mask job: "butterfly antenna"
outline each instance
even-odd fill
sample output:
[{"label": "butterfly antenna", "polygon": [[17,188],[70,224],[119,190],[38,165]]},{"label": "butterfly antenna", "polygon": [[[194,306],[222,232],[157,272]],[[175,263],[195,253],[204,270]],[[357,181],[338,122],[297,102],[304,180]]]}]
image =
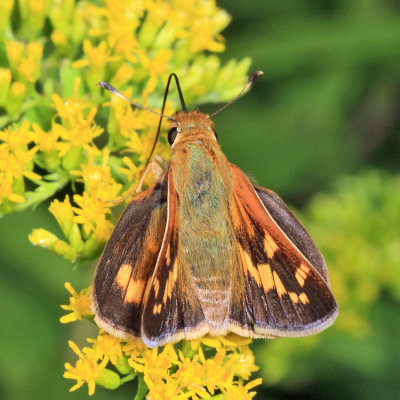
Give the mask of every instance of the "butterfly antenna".
[{"label": "butterfly antenna", "polygon": [[101,81],[103,82],[98,82],[97,85],[100,86],[114,94],[120,97],[131,104],[132,105],[138,108],[149,111],[161,117],[164,117],[170,120],[171,120],[175,121],[176,120],[172,117],[165,115],[161,112],[162,113],[159,113],[151,109],[137,103],[136,103],[129,99],[121,93],[111,85],[106,82]]},{"label": "butterfly antenna", "polygon": [[226,104],[221,108],[210,115],[210,117],[212,117],[221,112],[227,108],[242,96],[251,86],[258,77],[264,74],[264,72],[262,71],[256,71],[249,77],[245,85],[241,91],[236,97]]},{"label": "butterfly antenna", "polygon": [[[174,78],[176,83],[178,92],[180,99],[182,110],[182,111],[187,112],[187,111],[183,96],[177,75],[175,73],[171,73],[169,76],[165,90],[164,95],[163,102],[161,110],[161,115],[158,126],[156,135],[152,149],[148,158],[145,164],[145,166],[147,166],[151,159],[155,150],[156,145],[158,141],[158,139],[160,135],[161,126],[162,122],[162,118],[165,107],[170,85],[172,78]],[[174,118],[170,117],[168,118],[176,121]]]}]

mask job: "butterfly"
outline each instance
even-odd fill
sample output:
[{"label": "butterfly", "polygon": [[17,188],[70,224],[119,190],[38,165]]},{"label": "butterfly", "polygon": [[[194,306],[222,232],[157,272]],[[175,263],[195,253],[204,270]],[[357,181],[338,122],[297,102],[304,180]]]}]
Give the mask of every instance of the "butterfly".
[{"label": "butterfly", "polygon": [[[184,339],[190,340],[206,335],[224,335],[230,332],[250,338],[299,337],[317,333],[332,325],[338,314],[338,306],[330,288],[327,269],[324,259],[306,230],[277,194],[272,191],[252,184],[246,175],[236,166],[229,162],[219,146],[216,133],[211,117],[198,111],[186,111],[178,82],[175,75],[183,107],[182,111],[169,118],[172,122],[168,137],[171,148],[170,161],[163,175],[155,185],[133,198],[121,216],[106,246],[96,269],[91,291],[92,307],[97,324],[112,335],[125,339],[138,338],[151,348]],[[261,72],[256,72],[249,79],[239,96],[246,90]],[[103,87],[121,95],[108,84],[102,83]]]}]

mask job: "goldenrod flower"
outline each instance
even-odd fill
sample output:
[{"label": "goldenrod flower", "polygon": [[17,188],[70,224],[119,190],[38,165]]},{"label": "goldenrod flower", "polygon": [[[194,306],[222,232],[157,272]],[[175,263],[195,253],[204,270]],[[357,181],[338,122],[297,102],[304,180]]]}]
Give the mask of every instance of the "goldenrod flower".
[{"label": "goldenrod flower", "polygon": [[77,354],[79,358],[74,367],[70,363],[65,363],[65,367],[66,371],[63,376],[68,379],[74,379],[78,381],[74,386],[70,388],[70,391],[74,391],[80,387],[86,382],[88,385],[89,396],[93,394],[95,390],[96,379],[100,377],[101,373],[105,368],[108,361],[105,357],[99,364],[96,358],[93,358],[89,355],[82,353],[74,342],[68,341],[69,345],[72,350]]},{"label": "goldenrod flower", "polygon": [[261,384],[262,382],[261,377],[248,383],[244,386],[237,382],[234,383],[230,386],[226,388],[222,388],[223,400],[250,400],[256,395],[256,391],[248,391]]},{"label": "goldenrod flower", "polygon": [[12,202],[24,202],[23,192],[25,187],[23,177],[27,178],[31,180],[40,180],[42,177],[33,171],[34,163],[34,157],[38,149],[36,146],[29,148],[28,146],[32,141],[29,122],[25,121],[20,127],[15,125],[0,132],[0,204],[6,199]]},{"label": "goldenrod flower", "polygon": [[[97,202],[102,203],[105,205],[116,198],[122,187],[122,185],[116,182],[114,178],[111,175],[111,170],[108,165],[109,157],[109,150],[106,148],[102,153],[102,158],[101,165],[97,165],[94,159],[94,155],[91,151],[87,164],[82,164],[80,170],[71,171],[72,175],[80,176],[79,182],[80,181],[84,182],[85,191],[90,195],[94,202],[99,201]],[[105,213],[109,213],[108,209]]]},{"label": "goldenrod flower", "polygon": [[75,291],[70,283],[66,282],[65,287],[72,296],[70,298],[70,303],[67,305],[62,305],[61,308],[65,310],[72,311],[68,314],[67,314],[60,318],[60,323],[67,323],[86,318],[93,316],[90,309],[90,297],[89,299],[90,288],[84,289],[78,293]]},{"label": "goldenrod flower", "polygon": [[116,365],[119,359],[123,357],[122,346],[122,341],[119,339],[102,331],[101,331],[97,338],[93,339],[90,338],[86,340],[93,345],[91,348],[87,347],[83,348],[83,352],[90,355],[94,358],[103,360],[105,358],[113,364]]},{"label": "goldenrod flower", "polygon": [[108,61],[109,62],[118,60],[118,57],[110,56],[110,52],[107,48],[107,44],[104,40],[100,42],[98,46],[93,46],[89,40],[85,40],[83,43],[83,50],[87,58],[82,60],[77,61],[73,64],[75,68],[81,68],[86,66],[90,66],[96,69],[103,69]]},{"label": "goldenrod flower", "polygon": [[[92,108],[87,116],[87,117],[78,114],[72,122],[70,126],[65,126],[55,123],[53,125],[53,129],[62,140],[57,143],[56,147],[59,152],[59,156],[63,157],[70,151],[76,149],[83,149],[89,152],[98,150],[93,143],[93,139],[100,135],[103,131],[102,128],[94,124],[94,118],[96,113],[96,109]],[[79,156],[76,161],[76,164],[79,160]]]}]

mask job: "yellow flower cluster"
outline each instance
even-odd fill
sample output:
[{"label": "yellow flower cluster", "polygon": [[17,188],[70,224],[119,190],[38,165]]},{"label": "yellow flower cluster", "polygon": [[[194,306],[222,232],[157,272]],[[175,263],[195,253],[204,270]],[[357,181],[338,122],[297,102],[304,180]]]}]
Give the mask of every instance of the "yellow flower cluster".
[{"label": "yellow flower cluster", "polygon": [[29,129],[29,124],[26,120],[20,127],[15,126],[0,132],[0,179],[2,183],[0,187],[0,197],[3,201],[3,207],[6,211],[13,203],[21,203],[25,201],[23,194],[25,190],[25,186],[24,177],[34,181],[42,178],[38,174],[33,172],[33,158],[38,149],[37,146],[29,148],[28,146],[32,141],[32,135]]},{"label": "yellow flower cluster", "polygon": [[[42,228],[32,230],[30,241],[74,262],[97,257],[111,233],[113,225],[112,207],[136,187],[154,142],[158,120],[153,114],[135,109],[95,85],[100,81],[107,81],[136,102],[155,109],[161,105],[165,85],[170,72],[177,73],[188,106],[229,100],[239,93],[247,77],[250,59],[232,60],[223,66],[215,53],[225,50],[224,40],[220,33],[230,21],[230,16],[216,5],[214,0],[95,0],[80,1],[68,0],[48,1],[26,0],[18,2],[18,12],[14,12],[17,6],[14,0],[7,0],[0,3],[0,37],[4,40],[7,59],[0,72],[0,214],[21,210],[50,198],[63,187],[69,192],[64,198],[53,200],[48,208],[61,228],[63,239]],[[96,339],[87,339],[91,345],[80,350],[72,341],[69,345],[79,358],[75,365],[66,364],[65,377],[76,380],[75,389],[86,382],[92,395],[96,384],[112,389],[138,376],[139,390],[148,387],[148,399],[246,398],[253,398],[252,388],[259,384],[259,379],[245,384],[256,367],[247,342],[235,337],[206,339],[155,350],[133,342],[123,342],[101,331]],[[92,318],[88,289],[77,293],[68,282],[65,286],[71,295],[70,303],[62,308],[70,313],[61,318],[61,322]],[[155,151],[168,160],[169,150],[164,130]],[[165,112],[170,115],[180,108],[178,96],[170,95]],[[150,175],[144,185],[152,184]],[[117,372],[107,368],[110,363]]]},{"label": "yellow flower cluster", "polygon": [[[206,337],[188,342],[182,342],[175,345],[168,344],[160,349],[151,349],[137,341],[123,341],[101,330],[96,339],[87,339],[91,346],[80,350],[74,342],[68,343],[78,357],[75,367],[66,362],[64,377],[78,382],[69,390],[75,390],[87,382],[90,396],[94,393],[96,383],[111,390],[135,378],[142,379],[148,390],[147,400],[192,399],[210,399],[217,395],[222,399],[251,399],[256,393],[250,390],[261,383],[260,377],[245,384],[257,368],[254,363],[254,357],[249,347],[251,339],[239,337],[233,334],[225,337]],[[72,296],[69,305],[63,305],[62,309],[72,311],[59,320],[64,323],[86,318],[91,319],[89,289],[77,293],[68,282],[65,286]],[[118,372],[106,368],[110,363]]]}]

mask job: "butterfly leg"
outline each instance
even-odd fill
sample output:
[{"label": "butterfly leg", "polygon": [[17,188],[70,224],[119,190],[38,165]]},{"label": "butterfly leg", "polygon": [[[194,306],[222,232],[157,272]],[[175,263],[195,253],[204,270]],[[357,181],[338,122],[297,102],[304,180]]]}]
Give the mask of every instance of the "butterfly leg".
[{"label": "butterfly leg", "polygon": [[168,166],[168,164],[161,156],[156,154],[152,160],[149,163],[144,170],[137,186],[134,193],[138,193],[142,191],[142,187],[145,179],[150,171],[151,171],[156,178],[157,180],[161,180],[164,176]]}]

